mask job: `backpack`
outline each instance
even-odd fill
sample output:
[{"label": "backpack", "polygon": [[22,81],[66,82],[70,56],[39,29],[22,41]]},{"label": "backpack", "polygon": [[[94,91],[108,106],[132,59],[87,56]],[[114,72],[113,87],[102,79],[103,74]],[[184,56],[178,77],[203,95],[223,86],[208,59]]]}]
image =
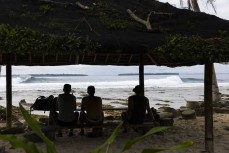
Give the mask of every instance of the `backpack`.
[{"label": "backpack", "polygon": [[40,96],[36,99],[34,103],[30,108],[30,109],[37,110],[45,110],[43,111],[50,110],[56,110],[56,106],[57,98],[56,96],[55,99],[53,95],[48,96],[50,97]]}]

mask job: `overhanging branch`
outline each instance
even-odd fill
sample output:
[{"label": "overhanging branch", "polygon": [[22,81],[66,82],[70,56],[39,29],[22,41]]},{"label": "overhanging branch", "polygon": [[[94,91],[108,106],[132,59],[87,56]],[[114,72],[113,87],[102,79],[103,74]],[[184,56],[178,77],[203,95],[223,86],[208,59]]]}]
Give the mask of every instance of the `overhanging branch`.
[{"label": "overhanging branch", "polygon": [[151,12],[147,15],[147,19],[145,20],[144,20],[135,15],[134,12],[133,12],[129,9],[127,9],[127,11],[132,18],[138,22],[139,22],[145,25],[147,29],[147,30],[152,31],[152,29],[150,21],[150,15],[153,13]]},{"label": "overhanging branch", "polygon": [[87,10],[89,9],[89,7],[80,3],[78,0],[75,4],[82,9]]}]

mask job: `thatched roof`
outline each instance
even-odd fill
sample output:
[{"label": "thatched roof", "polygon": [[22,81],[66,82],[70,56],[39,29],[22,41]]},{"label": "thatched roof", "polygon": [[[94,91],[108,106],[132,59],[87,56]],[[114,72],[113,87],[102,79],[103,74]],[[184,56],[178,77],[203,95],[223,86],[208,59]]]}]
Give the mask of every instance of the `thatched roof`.
[{"label": "thatched roof", "polygon": [[[166,56],[149,51],[164,44],[167,36],[173,34],[180,34],[184,36],[198,35],[203,38],[214,38],[220,35],[219,31],[229,31],[229,21],[224,20],[212,15],[201,13],[195,13],[191,11],[183,9],[178,9],[167,3],[162,3],[152,0],[83,0],[79,1],[59,0],[0,0],[0,24],[7,24],[13,27],[27,27],[42,34],[47,34],[53,36],[73,36],[81,39],[79,46],[70,52],[63,50],[63,52],[57,52],[55,47],[49,47],[49,52],[36,51],[30,45],[30,51],[21,52],[11,51],[7,51],[0,46],[2,54],[0,58],[0,64],[5,64],[6,60],[4,53],[11,52],[12,60],[12,64],[17,65],[64,65],[68,64],[125,65],[138,65],[139,52],[145,52],[145,65],[165,65],[169,66],[201,64],[203,60],[191,60],[187,63],[177,60],[169,61]],[[131,16],[133,14],[144,20],[149,16],[152,29],[147,29],[145,25],[135,20]],[[127,13],[128,8],[134,14]],[[61,39],[60,43],[65,43],[65,39]],[[78,51],[84,49],[83,53]]]}]

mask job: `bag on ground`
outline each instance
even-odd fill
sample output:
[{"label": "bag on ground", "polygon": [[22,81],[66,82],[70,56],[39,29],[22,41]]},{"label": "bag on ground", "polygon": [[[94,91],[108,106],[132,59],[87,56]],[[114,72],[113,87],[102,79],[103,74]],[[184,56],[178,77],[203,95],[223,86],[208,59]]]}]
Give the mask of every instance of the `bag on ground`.
[{"label": "bag on ground", "polygon": [[36,99],[34,103],[30,108],[30,109],[37,110],[45,110],[43,111],[50,110],[55,110],[56,108],[56,104],[57,98],[53,98],[55,97],[52,95],[48,96],[50,97],[40,96]]}]

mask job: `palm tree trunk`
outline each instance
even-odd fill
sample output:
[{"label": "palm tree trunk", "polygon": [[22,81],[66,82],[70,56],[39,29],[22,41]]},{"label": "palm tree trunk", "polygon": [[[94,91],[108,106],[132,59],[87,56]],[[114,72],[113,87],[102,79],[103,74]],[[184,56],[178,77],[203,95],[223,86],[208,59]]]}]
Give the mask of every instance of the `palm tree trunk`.
[{"label": "palm tree trunk", "polygon": [[217,80],[214,66],[213,64],[213,71],[212,76],[213,74],[212,79],[212,93],[213,103],[219,102],[221,99],[221,93],[219,91]]},{"label": "palm tree trunk", "polygon": [[192,8],[190,1],[191,0],[187,0],[188,8],[188,10],[191,10]]},{"label": "palm tree trunk", "polygon": [[194,12],[200,12],[200,9],[198,4],[198,0],[189,0],[188,3],[189,4],[191,4],[191,7]]}]

